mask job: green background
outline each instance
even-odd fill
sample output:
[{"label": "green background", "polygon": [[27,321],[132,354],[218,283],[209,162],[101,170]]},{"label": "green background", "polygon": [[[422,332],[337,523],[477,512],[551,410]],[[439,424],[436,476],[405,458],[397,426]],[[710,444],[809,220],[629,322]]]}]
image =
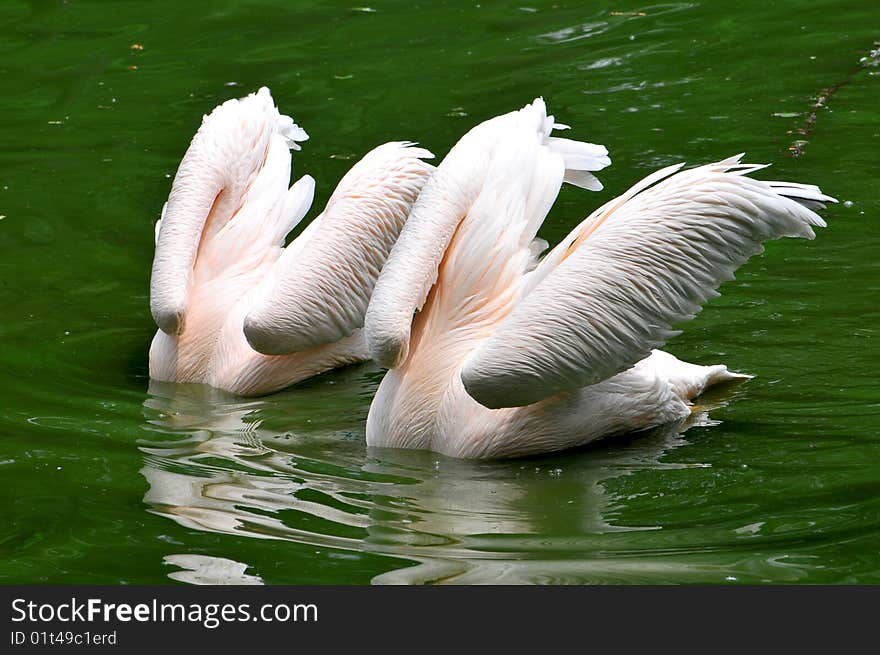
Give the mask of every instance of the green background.
[{"label": "green background", "polygon": [[[880,583],[880,397],[878,385],[880,67],[861,61],[880,37],[876,2],[596,3],[541,2],[377,3],[364,7],[318,2],[1,2],[0,13],[0,581],[6,583],[160,583],[175,580],[286,583],[419,582]],[[310,172],[319,182],[313,217],[345,170],[365,151],[386,140],[415,139],[442,156],[470,126],[543,95],[558,120],[573,125],[571,136],[608,145],[614,165],[600,174],[607,190],[596,194],[565,188],[540,234],[555,243],[594,208],[657,167],[683,160],[699,164],[745,151],[749,160],[774,164],[764,177],[816,183],[843,202],[825,212],[829,225],[814,242],[773,241],[668,348],[697,364],[722,362],[758,377],[729,396],[712,399],[711,418],[683,433],[658,433],[549,457],[501,463],[467,463],[423,453],[366,451],[363,419],[382,373],[371,364],[337,371],[271,397],[244,401],[197,388],[148,384],[146,352],[154,329],[147,306],[154,225],[180,159],[204,112],[264,85],[312,138],[295,157],[295,176]],[[815,98],[843,83],[820,109]],[[789,156],[794,140],[803,140],[801,157]]]}]

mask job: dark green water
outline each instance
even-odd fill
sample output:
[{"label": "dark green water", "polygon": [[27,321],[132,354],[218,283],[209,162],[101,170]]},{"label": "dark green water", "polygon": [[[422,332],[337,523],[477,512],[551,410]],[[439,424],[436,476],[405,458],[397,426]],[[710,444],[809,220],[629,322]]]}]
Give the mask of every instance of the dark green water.
[{"label": "dark green water", "polygon": [[[152,583],[200,579],[275,583],[464,582],[557,582],[880,583],[880,392],[878,386],[880,67],[859,64],[880,37],[876,2],[610,3],[376,3],[375,11],[315,2],[0,2],[0,499],[0,581],[7,583]],[[542,95],[575,137],[606,144],[613,155],[604,193],[565,189],[541,234],[555,242],[593,208],[653,169],[682,159],[698,164],[746,150],[751,161],[773,162],[767,177],[817,183],[843,202],[827,211],[829,227],[813,242],[772,242],[668,348],[697,363],[722,362],[758,377],[726,398],[699,425],[539,459],[474,465],[422,453],[367,452],[363,420],[381,373],[371,365],[346,369],[261,400],[224,399],[204,388],[149,387],[146,353],[153,330],[147,296],[154,226],[178,162],[203,113],[264,84],[312,137],[295,159],[296,172],[317,177],[319,207],[354,158],[386,139],[415,139],[442,155],[471,125]],[[811,120],[815,97],[843,82]],[[800,158],[788,155],[794,140],[804,141]]]}]

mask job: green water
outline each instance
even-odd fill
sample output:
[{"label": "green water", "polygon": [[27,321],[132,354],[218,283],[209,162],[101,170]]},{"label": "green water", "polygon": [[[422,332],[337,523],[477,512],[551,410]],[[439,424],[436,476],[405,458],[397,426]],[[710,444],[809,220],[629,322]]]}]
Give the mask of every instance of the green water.
[{"label": "green water", "polygon": [[[880,37],[880,16],[874,2],[610,3],[376,3],[373,10],[315,2],[0,2],[0,499],[0,581],[7,583],[157,583],[198,579],[276,583],[489,582],[880,583],[880,401],[878,367],[880,67],[859,64]],[[573,137],[607,144],[614,160],[600,195],[566,188],[541,233],[556,242],[591,210],[654,168],[681,160],[700,164],[746,150],[749,160],[774,163],[766,177],[816,183],[843,202],[827,211],[829,226],[812,242],[771,242],[669,347],[677,356],[700,363],[722,362],[758,377],[728,395],[705,400],[716,408],[687,432],[671,430],[550,457],[502,463],[467,463],[418,452],[369,452],[364,445],[364,419],[382,372],[369,365],[337,371],[271,397],[243,401],[201,389],[148,384],[146,351],[154,329],[147,307],[153,228],[178,162],[203,113],[264,84],[312,137],[295,159],[296,172],[318,178],[318,208],[355,157],[386,139],[415,139],[442,155],[471,125],[542,95],[559,120],[574,125]],[[811,120],[815,97],[843,82]],[[797,159],[788,154],[794,140],[804,141]]]}]

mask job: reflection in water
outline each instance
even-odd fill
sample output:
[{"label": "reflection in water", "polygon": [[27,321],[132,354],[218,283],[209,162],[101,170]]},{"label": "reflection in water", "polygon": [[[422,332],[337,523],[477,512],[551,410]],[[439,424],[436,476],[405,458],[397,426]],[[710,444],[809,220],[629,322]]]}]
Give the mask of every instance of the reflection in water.
[{"label": "reflection in water", "polygon": [[[471,462],[448,459],[428,452],[365,449],[362,433],[354,440],[323,426],[339,425],[338,415],[321,422],[304,391],[282,407],[286,415],[278,418],[278,397],[244,401],[201,386],[152,383],[145,408],[148,423],[163,438],[140,445],[145,458],[142,473],[151,487],[143,499],[150,511],[193,529],[261,539],[287,540],[305,545],[374,553],[401,558],[401,568],[375,577],[376,583],[468,582],[569,582],[638,578],[641,573],[700,573],[701,565],[607,552],[609,534],[658,530],[658,525],[620,526],[607,518],[617,508],[617,499],[605,489],[604,482],[646,468],[680,468],[706,465],[662,463],[661,456],[682,443],[681,426],[673,426],[604,448],[535,459],[500,462]],[[261,579],[243,574],[247,565],[230,560],[175,554],[165,560],[191,570],[173,573],[172,579],[190,581]],[[346,403],[351,408],[370,396],[370,380],[361,379],[355,393]],[[310,428],[301,434],[272,428],[274,422]],[[706,423],[705,413],[698,413],[693,421]]]},{"label": "reflection in water", "polygon": [[177,554],[164,557],[164,562],[179,567],[184,570],[172,572],[167,576],[171,579],[196,585],[260,585],[264,583],[260,577],[246,574],[247,565],[229,559],[193,554]]}]

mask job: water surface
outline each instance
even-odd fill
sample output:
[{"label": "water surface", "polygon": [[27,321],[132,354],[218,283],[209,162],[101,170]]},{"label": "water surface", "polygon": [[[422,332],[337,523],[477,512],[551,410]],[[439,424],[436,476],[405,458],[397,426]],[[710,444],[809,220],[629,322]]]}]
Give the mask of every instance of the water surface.
[{"label": "water surface", "polygon": [[[0,581],[32,583],[367,583],[371,582],[880,583],[880,396],[876,383],[880,279],[877,177],[880,142],[880,68],[864,60],[880,36],[874,2],[718,3],[378,3],[369,7],[317,2],[20,2],[0,1],[0,143],[0,494]],[[179,159],[204,112],[264,85],[312,137],[295,159],[296,173],[316,176],[318,208],[354,159],[383,140],[414,139],[442,155],[471,125],[542,95],[559,120],[573,125],[572,136],[608,145],[614,164],[602,174],[605,192],[565,189],[540,235],[555,243],[594,208],[654,168],[683,160],[698,164],[746,151],[750,160],[773,163],[767,177],[817,183],[843,202],[827,211],[828,226],[814,242],[774,241],[668,347],[689,362],[726,364],[757,377],[731,394],[707,399],[693,423],[570,453],[512,462],[468,463],[419,452],[367,451],[363,420],[382,372],[369,365],[340,370],[264,399],[240,400],[200,387],[148,384],[146,352],[154,328],[147,308],[153,229]]]}]

